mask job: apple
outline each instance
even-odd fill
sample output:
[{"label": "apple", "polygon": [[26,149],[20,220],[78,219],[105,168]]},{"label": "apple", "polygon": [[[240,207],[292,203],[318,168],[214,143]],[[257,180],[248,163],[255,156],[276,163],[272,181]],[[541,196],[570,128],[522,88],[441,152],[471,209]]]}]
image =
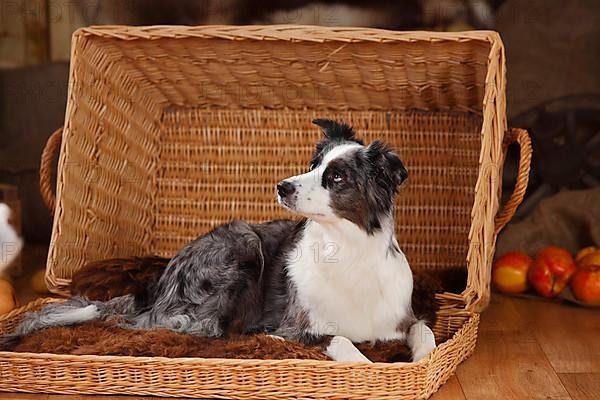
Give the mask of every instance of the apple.
[{"label": "apple", "polygon": [[588,255],[595,252],[600,250],[600,248],[598,248],[594,246],[590,246],[583,248],[578,251],[575,257],[575,261],[578,265],[582,259]]},{"label": "apple", "polygon": [[528,287],[527,276],[529,268],[533,261],[529,256],[521,252],[509,252],[497,259],[492,266],[492,281],[496,289],[504,293],[510,293],[514,294],[526,291]]},{"label": "apple", "polygon": [[45,280],[45,270],[38,270],[32,277],[30,282],[31,286],[34,291],[35,292],[39,294],[44,294],[49,293]]},{"label": "apple", "polygon": [[596,250],[596,251],[591,252],[580,258],[581,259],[577,262],[577,266],[580,267],[591,265],[600,265],[600,250]]},{"label": "apple", "polygon": [[12,285],[9,281],[0,278],[0,315],[5,314],[9,312],[18,307],[18,303],[14,289]]},{"label": "apple", "polygon": [[571,287],[576,298],[582,302],[589,304],[600,304],[600,265],[586,265],[578,268],[573,277],[571,283]]},{"label": "apple", "polygon": [[545,297],[550,298],[554,297],[561,293],[568,284],[570,279],[577,269],[573,258],[567,250],[556,247],[547,247],[538,252],[536,258],[529,269],[528,276],[529,281],[539,294]]}]

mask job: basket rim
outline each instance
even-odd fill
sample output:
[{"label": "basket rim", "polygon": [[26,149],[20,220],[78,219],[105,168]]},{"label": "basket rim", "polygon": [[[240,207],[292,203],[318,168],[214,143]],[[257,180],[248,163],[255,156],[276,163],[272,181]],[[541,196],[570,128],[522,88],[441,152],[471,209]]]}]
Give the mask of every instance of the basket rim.
[{"label": "basket rim", "polygon": [[278,24],[274,25],[202,25],[198,26],[170,25],[133,26],[123,25],[94,25],[77,29],[72,38],[94,36],[122,40],[154,40],[168,38],[172,39],[191,38],[235,40],[257,40],[307,42],[342,42],[349,43],[372,42],[380,43],[429,41],[433,42],[478,40],[493,44],[501,41],[499,33],[492,30],[476,30],[456,32],[416,31],[398,31],[375,28],[351,27],[333,27],[310,25]]},{"label": "basket rim", "polygon": [[191,364],[195,365],[199,364],[238,365],[243,364],[244,366],[275,365],[284,364],[287,366],[300,366],[304,367],[314,365],[325,367],[341,368],[345,369],[349,367],[368,367],[387,368],[393,366],[398,369],[406,365],[412,366],[427,363],[427,359],[423,359],[417,363],[403,362],[392,362],[388,363],[382,362],[365,363],[359,362],[340,362],[328,360],[292,359],[246,359],[224,358],[177,357],[179,358],[143,356],[126,356],[120,355],[112,356],[88,354],[84,355],[61,354],[51,353],[37,353],[5,351],[0,351],[0,359],[4,356],[30,358],[48,360],[77,362],[94,361],[121,362],[129,363],[133,362],[146,364],[152,363],[186,365]]}]

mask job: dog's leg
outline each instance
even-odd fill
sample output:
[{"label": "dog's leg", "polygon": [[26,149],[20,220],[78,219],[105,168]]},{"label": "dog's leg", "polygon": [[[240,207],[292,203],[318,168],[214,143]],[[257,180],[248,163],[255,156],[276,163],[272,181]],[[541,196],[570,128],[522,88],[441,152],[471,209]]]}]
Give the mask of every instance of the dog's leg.
[{"label": "dog's leg", "polygon": [[295,340],[310,346],[317,346],[321,348],[323,352],[334,361],[343,362],[360,362],[371,363],[371,361],[359,351],[349,339],[343,336],[320,335],[316,335],[305,332],[297,332],[290,336],[290,331],[284,331],[280,329],[273,335],[268,335],[275,340]]},{"label": "dog's leg", "polygon": [[343,336],[333,336],[325,350],[325,354],[327,355],[335,361],[342,362],[356,362],[371,363],[371,361],[359,351],[349,339]]},{"label": "dog's leg", "polygon": [[422,321],[416,321],[410,328],[407,334],[407,343],[412,352],[413,362],[417,362],[428,355],[436,346],[434,334],[430,328]]},{"label": "dog's leg", "polygon": [[344,362],[362,362],[371,363],[371,361],[360,352],[349,339],[343,336],[318,333],[312,331],[308,314],[303,308],[297,300],[296,293],[293,287],[289,295],[289,303],[279,327],[271,336],[275,339],[294,340],[310,346],[317,346],[321,348],[325,354],[335,361]]}]

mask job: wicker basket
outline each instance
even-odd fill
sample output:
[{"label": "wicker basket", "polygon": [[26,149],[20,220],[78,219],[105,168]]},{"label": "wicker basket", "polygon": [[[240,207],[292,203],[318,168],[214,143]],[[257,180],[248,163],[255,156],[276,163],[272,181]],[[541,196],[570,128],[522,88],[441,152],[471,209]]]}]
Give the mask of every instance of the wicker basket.
[{"label": "wicker basket", "polygon": [[[474,350],[480,312],[489,300],[490,264],[498,231],[506,224],[522,199],[526,187],[531,149],[526,131],[506,129],[504,49],[495,32],[439,33],[292,26],[124,27],[81,28],[73,37],[69,95],[64,129],[52,135],[42,157],[41,180],[43,197],[54,211],[53,237],[47,265],[47,282],[53,292],[66,295],[71,274],[89,260],[151,253],[168,256],[197,235],[233,218],[261,221],[290,216],[274,202],[274,183],[304,170],[320,133],[310,122],[314,117],[338,118],[352,123],[367,142],[379,136],[399,150],[412,177],[397,201],[398,240],[415,269],[469,268],[468,287],[462,294],[439,294],[439,320],[434,330],[440,345],[420,363],[362,364],[293,360],[276,361],[209,359],[181,359],[0,353],[0,390],[65,393],[108,393],[249,399],[299,398],[428,398]],[[498,216],[502,166],[507,143],[520,143],[521,159],[518,184],[510,200]],[[39,301],[0,319],[0,333],[11,331],[26,310],[38,308],[47,300]],[[61,144],[55,201],[51,188],[51,158]]]}]

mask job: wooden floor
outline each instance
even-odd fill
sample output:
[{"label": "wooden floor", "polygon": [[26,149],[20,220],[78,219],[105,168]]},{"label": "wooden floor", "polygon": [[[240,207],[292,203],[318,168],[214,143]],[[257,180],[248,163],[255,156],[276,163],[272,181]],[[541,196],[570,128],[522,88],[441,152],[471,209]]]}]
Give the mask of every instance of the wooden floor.
[{"label": "wooden floor", "polygon": [[[483,314],[475,353],[459,367],[457,373],[431,398],[435,400],[549,399],[600,400],[600,309],[594,309],[507,297],[494,294],[491,304]],[[65,400],[126,400],[157,399],[154,397],[118,396],[79,396],[0,393],[0,399]],[[21,293],[26,292],[25,285],[17,283],[22,289]],[[25,294],[27,300],[32,296]]]}]

